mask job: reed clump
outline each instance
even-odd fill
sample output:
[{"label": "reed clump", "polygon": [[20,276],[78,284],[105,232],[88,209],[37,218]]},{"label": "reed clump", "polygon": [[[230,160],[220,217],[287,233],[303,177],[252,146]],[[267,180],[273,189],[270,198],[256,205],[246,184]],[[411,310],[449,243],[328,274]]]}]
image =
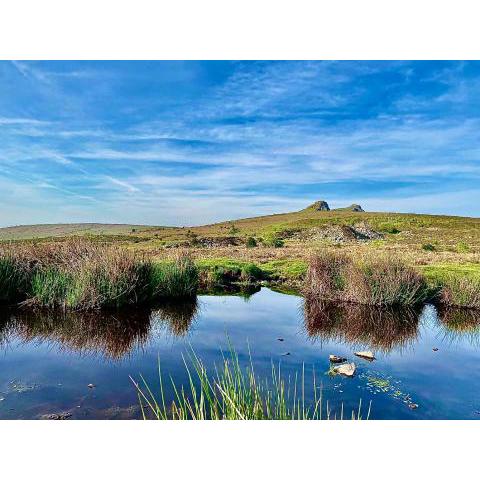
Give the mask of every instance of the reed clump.
[{"label": "reed clump", "polygon": [[158,264],[130,250],[114,246],[90,242],[83,240],[74,239],[54,244],[36,244],[7,247],[0,251],[0,286],[4,292],[0,298],[3,303],[10,303],[22,301],[24,305],[40,307],[59,307],[82,310],[105,308],[114,308],[156,301],[165,298],[181,298],[195,296],[198,280],[196,268],[191,259],[184,254],[171,261]]},{"label": "reed clump", "polygon": [[440,293],[439,294],[441,303],[446,306],[480,309],[480,277],[476,276],[470,276],[449,274],[443,277],[441,281]]},{"label": "reed clump", "polygon": [[428,291],[425,279],[414,269],[406,265],[399,259],[392,257],[372,257],[352,258],[341,253],[324,251],[313,256],[310,260],[304,288],[305,297],[310,300],[337,301],[349,302],[367,305],[386,306],[392,306],[397,305],[406,306],[419,304],[427,299]]},{"label": "reed clump", "polygon": [[160,392],[154,393],[144,378],[140,375],[141,383],[131,379],[137,391],[142,412],[144,419],[172,420],[286,420],[359,419],[370,417],[370,405],[364,418],[361,403],[351,413],[344,416],[343,403],[339,412],[332,411],[328,401],[323,401],[321,388],[316,384],[315,373],[313,377],[313,400],[307,401],[305,390],[305,374],[303,369],[300,381],[297,376],[292,380],[283,378],[280,369],[272,365],[271,376],[262,380],[255,374],[252,363],[245,370],[241,366],[236,352],[231,348],[228,357],[224,356],[222,365],[215,368],[215,372],[211,375],[200,358],[193,352],[188,360],[183,359],[188,378],[188,385],[176,385],[172,377],[171,382],[175,398],[168,402],[165,397],[165,387],[159,363]]}]

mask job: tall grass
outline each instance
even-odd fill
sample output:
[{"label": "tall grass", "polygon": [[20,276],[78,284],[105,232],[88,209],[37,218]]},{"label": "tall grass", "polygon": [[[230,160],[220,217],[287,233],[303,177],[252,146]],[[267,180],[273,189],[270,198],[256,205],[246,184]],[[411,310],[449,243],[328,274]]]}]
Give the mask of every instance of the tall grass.
[{"label": "tall grass", "polygon": [[363,257],[357,260],[337,252],[321,252],[310,259],[304,290],[305,298],[332,301],[343,301],[369,305],[386,306],[399,305],[406,306],[419,304],[426,299],[428,290],[424,278],[415,270],[394,257]]},{"label": "tall grass", "polygon": [[80,240],[71,240],[57,244],[25,245],[0,251],[0,286],[2,290],[0,301],[23,301],[25,305],[44,307],[59,307],[77,309],[116,308],[128,305],[152,302],[165,298],[192,297],[195,293],[198,281],[197,269],[189,257],[182,254],[172,262],[157,264],[127,249]]},{"label": "tall grass", "polygon": [[480,278],[477,276],[470,276],[450,274],[443,277],[441,281],[440,292],[440,302],[447,306],[470,308],[480,309]]},{"label": "tall grass", "polygon": [[198,282],[198,270],[191,258],[185,254],[179,254],[173,261],[169,261],[152,264],[150,274],[150,286],[152,296],[158,298],[190,298],[195,295]]},{"label": "tall grass", "polygon": [[[177,385],[171,377],[174,398],[170,403],[165,400],[165,387],[159,361],[159,377],[160,385],[159,392],[154,393],[142,375],[140,383],[131,378],[137,391],[144,419],[173,420],[300,420],[344,419],[343,403],[339,413],[333,413],[328,402],[324,402],[314,374],[313,379],[313,402],[307,403],[305,395],[305,374],[303,368],[300,381],[297,374],[293,380],[283,378],[280,367],[276,368],[272,365],[271,378],[263,380],[256,376],[251,362],[249,368],[241,369],[237,353],[231,348],[229,359],[224,356],[222,365],[211,376],[199,357],[193,351],[188,361],[184,359],[185,368],[188,376],[188,385]],[[362,406],[360,401],[358,408],[351,412],[350,419],[362,419]],[[370,405],[366,417],[370,417]]]},{"label": "tall grass", "polygon": [[5,304],[9,304],[18,301],[25,295],[25,291],[27,287],[27,269],[25,264],[18,259],[11,255],[8,254],[4,256],[0,256],[0,303]]}]

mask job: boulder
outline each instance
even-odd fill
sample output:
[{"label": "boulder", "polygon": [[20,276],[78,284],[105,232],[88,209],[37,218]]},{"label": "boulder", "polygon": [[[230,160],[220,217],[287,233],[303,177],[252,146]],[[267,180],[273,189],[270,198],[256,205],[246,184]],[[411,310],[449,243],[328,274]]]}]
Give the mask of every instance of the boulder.
[{"label": "boulder", "polygon": [[355,352],[354,354],[359,357],[370,361],[376,360],[374,354],[370,351],[363,351],[359,352]]},{"label": "boulder", "polygon": [[347,360],[346,358],[335,355],[329,355],[329,361],[333,363],[341,363],[346,361]]},{"label": "boulder", "polygon": [[334,367],[333,370],[335,373],[343,375],[349,377],[353,377],[355,373],[356,369],[356,367],[355,363],[346,363]]},{"label": "boulder", "polygon": [[327,202],[323,200],[320,200],[315,202],[309,207],[308,208],[318,211],[330,211],[330,208]]},{"label": "boulder", "polygon": [[354,212],[364,212],[363,208],[358,204],[353,204],[346,208]]}]

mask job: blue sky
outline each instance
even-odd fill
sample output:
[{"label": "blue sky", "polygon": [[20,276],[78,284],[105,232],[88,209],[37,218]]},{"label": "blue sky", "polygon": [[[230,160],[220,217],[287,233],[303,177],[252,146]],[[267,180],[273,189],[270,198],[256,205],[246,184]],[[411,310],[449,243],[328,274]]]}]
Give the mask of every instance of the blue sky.
[{"label": "blue sky", "polygon": [[480,62],[39,62],[0,62],[0,226],[36,223],[83,222],[189,225],[300,209],[318,199],[326,199],[333,208],[359,202],[368,211],[393,211],[480,216]]}]

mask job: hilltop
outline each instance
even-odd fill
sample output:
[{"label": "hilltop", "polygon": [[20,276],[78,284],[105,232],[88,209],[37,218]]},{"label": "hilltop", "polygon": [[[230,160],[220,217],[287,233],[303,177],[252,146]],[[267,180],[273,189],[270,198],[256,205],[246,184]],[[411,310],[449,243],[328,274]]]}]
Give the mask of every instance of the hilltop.
[{"label": "hilltop", "polygon": [[175,227],[117,224],[75,224],[19,226],[0,229],[0,242],[57,242],[73,236],[87,237],[95,241],[119,244],[157,258],[169,258],[186,248],[202,268],[223,271],[239,270],[253,264],[275,277],[291,280],[301,278],[305,272],[307,259],[320,248],[340,250],[353,255],[392,253],[401,257],[408,263],[430,271],[433,276],[453,271],[468,272],[472,270],[480,273],[480,218],[402,213],[366,212],[357,203],[345,208],[331,209],[325,200],[320,200],[300,211],[246,218],[193,227]]},{"label": "hilltop", "polygon": [[[358,250],[394,251],[408,257],[411,262],[429,264],[433,262],[476,262],[480,253],[480,219],[467,217],[377,212],[365,212],[358,203],[345,208],[331,209],[325,200],[320,200],[299,211],[247,218],[194,227],[174,227],[116,224],[76,224],[19,226],[0,229],[0,241],[56,241],[73,236],[87,236],[97,240],[125,244],[153,255],[171,255],[179,248],[189,248],[194,256],[205,258],[238,258],[264,261],[306,258],[313,250],[322,246]],[[255,240],[257,248],[246,248],[249,236]]]}]

